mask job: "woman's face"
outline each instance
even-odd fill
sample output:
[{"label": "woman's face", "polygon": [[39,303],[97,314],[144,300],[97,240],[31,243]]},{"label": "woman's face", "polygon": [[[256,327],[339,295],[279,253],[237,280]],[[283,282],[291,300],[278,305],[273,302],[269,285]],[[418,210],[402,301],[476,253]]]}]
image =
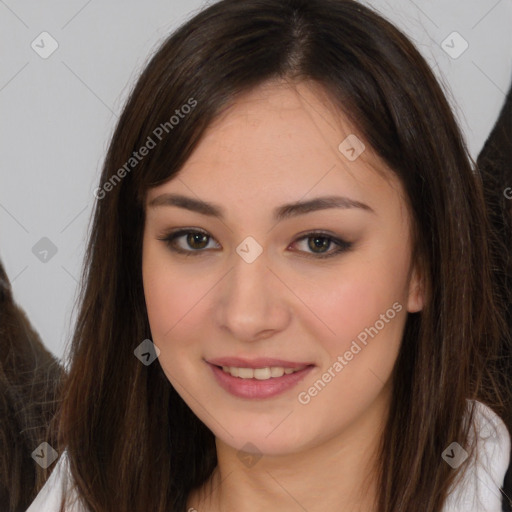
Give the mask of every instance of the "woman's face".
[{"label": "woman's face", "polygon": [[[160,351],[159,362],[170,382],[194,412],[219,439],[238,450],[250,443],[265,454],[286,454],[310,448],[380,416],[389,398],[389,380],[399,349],[407,312],[419,311],[423,307],[418,275],[411,264],[410,220],[400,183],[388,170],[385,178],[368,165],[371,149],[359,146],[345,120],[322,100],[321,91],[315,85],[303,83],[294,88],[270,83],[244,95],[211,126],[177,177],[148,192],[143,247],[143,279],[146,303],[153,341]],[[163,240],[178,231],[175,239]],[[321,202],[327,196],[339,199]]]}]

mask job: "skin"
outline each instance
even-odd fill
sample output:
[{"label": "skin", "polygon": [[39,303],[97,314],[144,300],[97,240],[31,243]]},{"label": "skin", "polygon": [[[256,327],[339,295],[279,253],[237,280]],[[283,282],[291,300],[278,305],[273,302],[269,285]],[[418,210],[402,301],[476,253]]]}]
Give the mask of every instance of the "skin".
[{"label": "skin", "polygon": [[[369,147],[353,162],[337,149],[349,133],[358,134],[315,83],[269,82],[242,96],[214,122],[177,176],[148,192],[143,247],[143,281],[148,314],[154,343],[160,349],[159,362],[170,382],[196,414],[215,434],[219,464],[208,482],[189,496],[188,506],[203,511],[305,510],[309,512],[375,510],[375,453],[389,407],[392,369],[396,360],[407,315],[424,307],[420,273],[411,260],[411,223],[402,186]],[[313,370],[295,387],[275,397],[257,400],[234,397],[219,386],[205,360],[222,356],[269,357],[315,364]],[[366,327],[373,326],[397,301],[403,307],[306,405],[297,398],[320,378]],[[283,204],[332,194],[345,196],[368,205],[373,211],[360,208],[323,209],[276,222],[272,217],[273,209]],[[149,206],[152,199],[172,191],[224,207],[226,217],[222,220],[175,206]],[[317,255],[336,251],[336,243],[316,250],[310,239],[300,238],[316,229],[353,243],[351,249],[324,260]],[[210,238],[188,243],[186,234],[174,242],[177,246],[197,254],[188,256],[175,253],[160,239],[176,228],[192,228],[207,231]],[[264,251],[250,264],[240,257],[235,249],[248,235],[254,238]],[[249,441],[262,456],[252,465],[245,464],[237,455]]]}]

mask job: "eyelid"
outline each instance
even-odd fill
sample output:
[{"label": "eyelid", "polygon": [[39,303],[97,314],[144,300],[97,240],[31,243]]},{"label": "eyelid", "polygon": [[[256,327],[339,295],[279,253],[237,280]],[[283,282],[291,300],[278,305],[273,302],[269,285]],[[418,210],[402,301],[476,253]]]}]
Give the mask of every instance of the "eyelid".
[{"label": "eyelid", "polygon": [[[315,237],[329,239],[337,248],[325,253],[318,253],[302,251],[292,251],[304,257],[315,259],[326,259],[347,251],[352,248],[353,243],[346,241],[339,237],[325,230],[311,230],[299,234],[294,240],[291,245],[309,238]],[[209,251],[205,249],[189,250],[184,250],[173,245],[175,240],[191,233],[204,235],[211,241],[216,239],[206,231],[200,228],[178,228],[169,232],[157,238],[165,243],[172,252],[188,256],[198,256]]]}]

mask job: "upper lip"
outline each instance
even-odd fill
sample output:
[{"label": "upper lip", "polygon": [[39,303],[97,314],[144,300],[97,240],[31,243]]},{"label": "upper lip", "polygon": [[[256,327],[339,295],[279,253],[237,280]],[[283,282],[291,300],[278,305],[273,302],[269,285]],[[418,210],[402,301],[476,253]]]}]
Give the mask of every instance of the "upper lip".
[{"label": "upper lip", "polygon": [[287,361],[281,359],[269,358],[265,357],[252,359],[246,359],[238,357],[223,357],[221,358],[210,359],[206,361],[212,365],[232,367],[253,368],[275,367],[294,368],[300,368],[311,365],[314,363]]}]

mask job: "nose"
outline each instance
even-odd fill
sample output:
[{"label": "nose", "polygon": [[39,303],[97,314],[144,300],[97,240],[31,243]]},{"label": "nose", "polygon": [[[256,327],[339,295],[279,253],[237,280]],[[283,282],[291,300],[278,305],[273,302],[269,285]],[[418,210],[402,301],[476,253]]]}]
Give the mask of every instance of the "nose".
[{"label": "nose", "polygon": [[219,294],[216,298],[215,311],[215,317],[218,327],[229,332],[233,339],[249,342],[267,338],[285,329],[291,321],[291,302],[289,297],[290,293],[271,269],[264,251],[255,261],[249,263],[235,253],[232,258],[233,267],[222,281]]}]

